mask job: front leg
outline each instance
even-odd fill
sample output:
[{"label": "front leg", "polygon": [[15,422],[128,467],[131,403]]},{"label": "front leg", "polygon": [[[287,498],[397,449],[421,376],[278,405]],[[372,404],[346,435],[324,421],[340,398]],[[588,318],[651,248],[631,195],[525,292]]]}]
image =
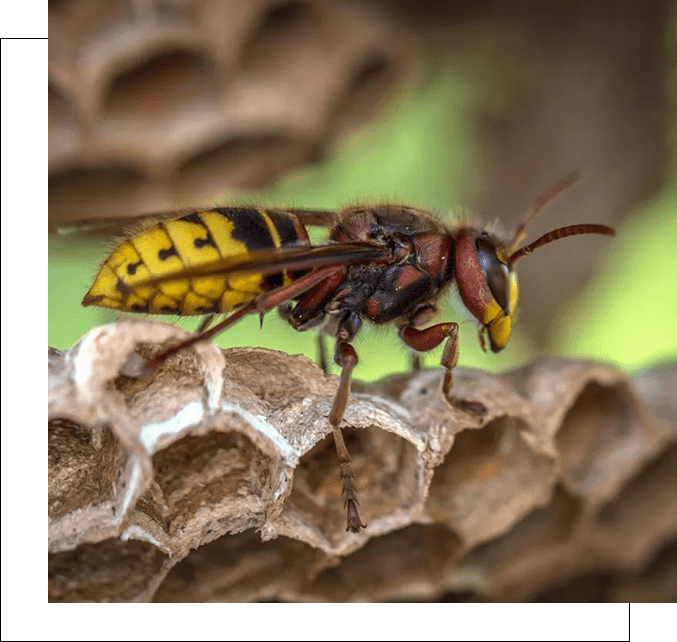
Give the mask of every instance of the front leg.
[{"label": "front leg", "polygon": [[465,411],[482,416],[487,412],[484,404],[454,398],[452,394],[454,379],[453,370],[457,364],[459,355],[458,324],[454,322],[448,323],[441,323],[422,330],[417,329],[410,325],[406,325],[400,329],[400,337],[407,345],[415,350],[423,352],[435,349],[446,337],[447,341],[442,352],[441,363],[445,370],[442,386],[442,391],[445,398],[451,405]]}]

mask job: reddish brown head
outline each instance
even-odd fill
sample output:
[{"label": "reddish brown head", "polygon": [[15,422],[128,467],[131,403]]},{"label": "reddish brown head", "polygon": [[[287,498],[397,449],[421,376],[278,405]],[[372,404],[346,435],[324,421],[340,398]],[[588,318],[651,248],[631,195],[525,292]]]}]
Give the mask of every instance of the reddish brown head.
[{"label": "reddish brown head", "polygon": [[579,179],[579,173],[564,178],[540,195],[519,226],[510,242],[505,243],[485,231],[481,232],[471,227],[461,228],[456,235],[454,270],[460,294],[464,304],[480,323],[480,335],[488,334],[492,351],[497,352],[504,348],[509,339],[518,299],[518,284],[514,265],[518,260],[544,245],[569,236],[584,234],[596,234],[613,235],[614,231],[605,225],[577,224],[552,230],[528,245],[518,248],[525,238],[524,229],[548,203]]}]

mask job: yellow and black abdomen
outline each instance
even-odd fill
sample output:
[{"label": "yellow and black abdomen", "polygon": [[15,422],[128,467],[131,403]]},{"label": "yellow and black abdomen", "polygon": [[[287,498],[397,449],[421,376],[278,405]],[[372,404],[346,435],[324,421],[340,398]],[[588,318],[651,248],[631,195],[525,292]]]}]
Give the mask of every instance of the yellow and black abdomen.
[{"label": "yellow and black abdomen", "polygon": [[202,211],[159,222],[131,236],[118,245],[102,265],[92,286],[83,301],[83,305],[95,305],[124,311],[157,314],[193,315],[228,312],[252,301],[258,295],[291,282],[291,276],[285,271],[265,275],[255,272],[235,272],[194,276],[203,267],[221,261],[225,264],[246,263],[256,250],[270,250],[285,246],[309,245],[308,234],[294,213],[260,208],[238,208],[232,207]]}]

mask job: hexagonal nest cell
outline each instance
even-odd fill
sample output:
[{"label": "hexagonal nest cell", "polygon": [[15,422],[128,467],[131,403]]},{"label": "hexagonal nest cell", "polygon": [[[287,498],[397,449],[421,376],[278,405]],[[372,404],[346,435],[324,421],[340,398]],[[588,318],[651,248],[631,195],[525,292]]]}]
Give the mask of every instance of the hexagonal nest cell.
[{"label": "hexagonal nest cell", "polygon": [[429,370],[354,387],[343,421],[366,528],[358,534],[346,532],[338,468],[327,419],[338,381],[304,358],[251,347],[223,350],[202,342],[169,358],[151,378],[138,380],[121,374],[136,351],[146,358],[188,335],[170,324],[141,321],[113,324],[93,330],[69,351],[49,353],[49,448],[50,600],[55,601],[351,601],[417,599],[557,599],[557,589],[574,596],[577,577],[611,578],[606,597],[649,576],[657,578],[653,599],[670,599],[670,582],[651,565],[659,554],[675,567],[670,547],[677,538],[676,474],[677,431],[664,389],[677,375],[675,364],[631,377],[605,364],[547,359],[499,376],[458,368],[454,395],[486,406],[482,418],[449,405],[441,393],[442,371]]},{"label": "hexagonal nest cell", "polygon": [[[248,0],[136,3],[124,0],[111,4],[71,0],[49,3],[50,215],[52,223],[81,219],[137,215],[146,212],[192,207],[228,190],[261,188],[293,168],[312,162],[342,136],[366,122],[384,106],[419,63],[420,53],[412,33],[384,7],[366,6],[345,0]],[[80,188],[82,174],[97,180],[97,170],[122,166],[141,183],[118,181],[116,191],[109,183],[116,175],[102,175],[94,201],[90,190]]]}]

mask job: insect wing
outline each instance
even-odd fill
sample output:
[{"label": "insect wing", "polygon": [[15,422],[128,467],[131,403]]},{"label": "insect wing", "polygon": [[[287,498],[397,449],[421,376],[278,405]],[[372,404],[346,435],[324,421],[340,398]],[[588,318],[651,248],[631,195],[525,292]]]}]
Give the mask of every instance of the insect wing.
[{"label": "insect wing", "polygon": [[128,237],[141,230],[160,222],[176,219],[201,210],[190,209],[167,212],[147,213],[139,216],[84,219],[68,222],[50,223],[48,229],[50,233],[60,236],[103,236],[107,237],[116,236]]},{"label": "insect wing", "polygon": [[94,305],[132,312],[185,315],[223,313],[239,308],[264,293],[290,283],[300,276],[298,272],[335,265],[345,265],[353,262],[377,261],[389,258],[391,253],[383,247],[364,242],[311,246],[303,223],[326,224],[333,215],[327,212],[307,211],[268,210],[253,208],[215,208],[165,220],[147,219],[154,223],[127,237],[112,252],[101,267],[95,281],[83,301],[83,305]]},{"label": "insect wing", "polygon": [[[147,213],[139,216],[84,219],[69,222],[49,223],[48,232],[60,236],[121,236],[128,237],[141,230],[160,222],[174,220],[198,212],[211,211],[207,208],[188,208],[188,209],[163,212]],[[336,218],[336,212],[331,210],[315,210],[278,208],[278,211],[293,214],[303,225],[330,227],[334,225]]]},{"label": "insect wing", "polygon": [[[353,263],[376,262],[387,262],[392,256],[391,251],[381,246],[358,242],[354,243],[341,243],[307,247],[286,247],[251,251],[246,256],[226,257],[182,270],[181,278],[202,277],[240,273],[259,273],[265,275],[286,271],[298,271],[334,265],[345,265]],[[161,276],[140,281],[135,285],[139,287],[159,284],[164,280]]]}]

